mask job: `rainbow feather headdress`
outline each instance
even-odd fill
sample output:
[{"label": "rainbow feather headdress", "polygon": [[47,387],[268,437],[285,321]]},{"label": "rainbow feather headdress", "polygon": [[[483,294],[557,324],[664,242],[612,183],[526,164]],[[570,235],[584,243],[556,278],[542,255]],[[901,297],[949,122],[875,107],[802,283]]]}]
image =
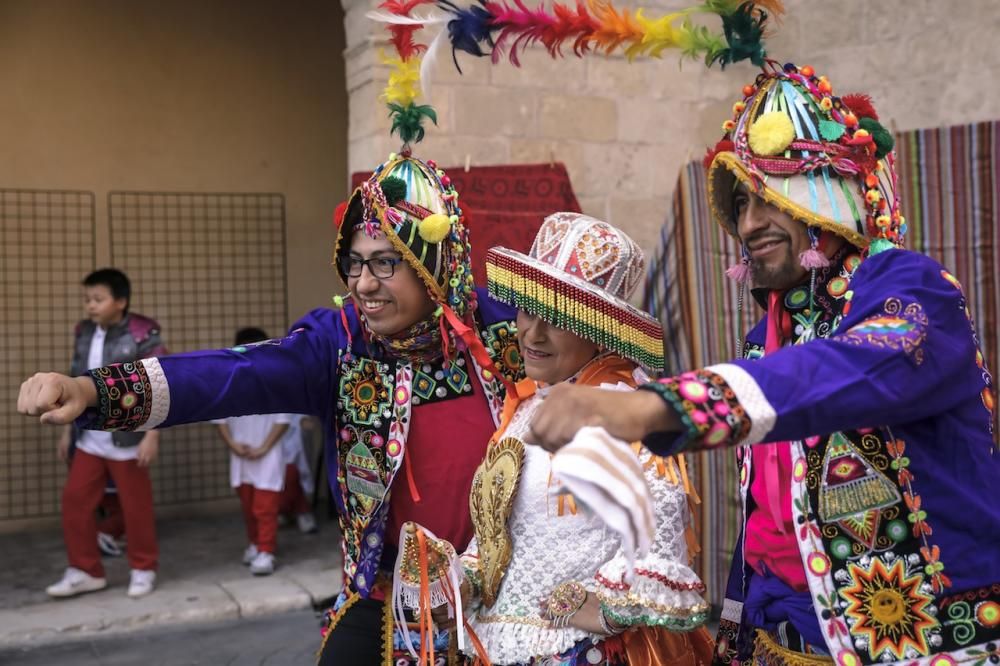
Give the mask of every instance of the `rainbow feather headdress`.
[{"label": "rainbow feather headdress", "polygon": [[[766,55],[763,42],[769,16],[780,16],[784,10],[781,0],[709,0],[677,12],[657,16],[644,9],[617,8],[611,0],[578,0],[574,3],[553,2],[548,10],[543,4],[531,9],[523,0],[481,0],[465,8],[449,0],[385,0],[378,11],[369,12],[367,17],[387,24],[397,56],[383,59],[392,69],[382,98],[389,107],[393,133],[398,133],[405,146],[424,137],[423,122],[428,119],[437,124],[437,115],[429,103],[417,104],[419,95],[429,98],[430,73],[441,49],[450,42],[455,66],[459,68],[458,51],[479,57],[489,56],[495,64],[506,55],[515,66],[520,66],[520,54],[531,45],[541,44],[554,59],[565,56],[564,47],[576,56],[624,54],[629,60],[641,57],[661,58],[666,51],[679,51],[682,57],[703,60],[708,67],[718,62],[722,67],[745,59],[763,67]],[[691,20],[698,14],[716,15],[722,19],[722,32],[715,32]],[[424,28],[437,28],[437,33],[427,44],[416,41],[416,33]]]}]

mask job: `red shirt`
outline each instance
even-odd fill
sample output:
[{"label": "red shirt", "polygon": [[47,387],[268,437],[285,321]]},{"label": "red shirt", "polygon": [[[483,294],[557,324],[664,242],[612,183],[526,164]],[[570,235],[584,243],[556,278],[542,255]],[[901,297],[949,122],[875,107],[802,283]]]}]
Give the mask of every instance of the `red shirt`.
[{"label": "red shirt", "polygon": [[[473,475],[486,454],[488,443],[496,428],[478,378],[469,377],[474,391],[462,397],[415,406],[407,439],[403,464],[393,480],[387,529],[385,535],[386,543],[394,548],[398,545],[400,529],[405,522],[414,521],[440,538],[448,540],[460,554],[472,539],[473,531],[469,506],[469,499]],[[475,371],[471,363],[467,363],[470,374]],[[420,501],[414,499],[414,489]]]},{"label": "red shirt", "polygon": [[[787,442],[753,445],[751,449],[754,476],[749,490],[756,506],[749,516],[745,530],[745,561],[758,573],[763,573],[764,567],[796,591],[807,591],[808,587],[795,534],[795,527],[792,515],[791,482],[792,474],[791,445]],[[777,510],[767,492],[767,468],[770,464],[775,473]]]}]

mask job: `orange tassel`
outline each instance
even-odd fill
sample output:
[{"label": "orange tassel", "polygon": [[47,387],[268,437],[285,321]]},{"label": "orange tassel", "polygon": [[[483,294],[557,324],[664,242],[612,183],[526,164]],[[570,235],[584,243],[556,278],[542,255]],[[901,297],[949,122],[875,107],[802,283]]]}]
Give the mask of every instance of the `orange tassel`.
[{"label": "orange tassel", "polygon": [[558,505],[557,514],[561,516],[565,515],[566,511],[573,515],[576,515],[578,510],[573,496],[568,494],[563,494],[558,496]]},{"label": "orange tassel", "polygon": [[678,477],[676,469],[676,465],[673,458],[668,458],[664,466],[670,481],[674,485],[680,485],[680,480]]},{"label": "orange tassel", "polygon": [[417,529],[416,533],[418,544],[420,575],[420,609],[419,618],[420,640],[420,664],[433,665],[435,661],[433,639],[433,620],[430,605],[428,553],[425,534],[422,529]]},{"label": "orange tassel", "polygon": [[687,471],[686,460],[683,454],[678,454],[676,457],[679,462],[681,474],[683,480],[685,492],[692,500],[696,505],[701,503],[701,500],[695,486],[690,481],[689,476]]},{"label": "orange tassel", "polygon": [[412,500],[416,503],[421,503],[421,497],[416,486],[409,455],[404,450],[404,464],[407,481]]}]

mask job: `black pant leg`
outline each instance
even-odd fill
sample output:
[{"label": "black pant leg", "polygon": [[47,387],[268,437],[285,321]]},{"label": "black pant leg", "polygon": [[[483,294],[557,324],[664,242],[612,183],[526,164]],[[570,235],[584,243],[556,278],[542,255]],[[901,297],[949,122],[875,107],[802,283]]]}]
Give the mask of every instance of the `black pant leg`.
[{"label": "black pant leg", "polygon": [[385,602],[369,599],[358,599],[340,618],[324,644],[317,666],[379,666],[384,663],[383,642],[383,608]]}]

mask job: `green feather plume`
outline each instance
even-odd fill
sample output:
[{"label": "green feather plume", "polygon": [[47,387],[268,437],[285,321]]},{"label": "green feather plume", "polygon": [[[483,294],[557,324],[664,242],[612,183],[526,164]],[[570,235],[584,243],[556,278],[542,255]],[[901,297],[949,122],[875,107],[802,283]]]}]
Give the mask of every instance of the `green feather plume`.
[{"label": "green feather plume", "polygon": [[431,105],[417,105],[412,102],[404,106],[394,103],[388,103],[392,120],[391,133],[397,133],[404,144],[420,142],[425,136],[425,131],[422,125],[425,118],[430,119],[436,126],[437,122],[436,112]]},{"label": "green feather plume", "polygon": [[728,47],[717,54],[710,64],[719,61],[721,67],[748,59],[756,66],[763,66],[766,54],[763,43],[764,23],[768,15],[763,11],[754,12],[754,5],[747,1],[734,13],[729,16],[722,16],[723,30]]}]

